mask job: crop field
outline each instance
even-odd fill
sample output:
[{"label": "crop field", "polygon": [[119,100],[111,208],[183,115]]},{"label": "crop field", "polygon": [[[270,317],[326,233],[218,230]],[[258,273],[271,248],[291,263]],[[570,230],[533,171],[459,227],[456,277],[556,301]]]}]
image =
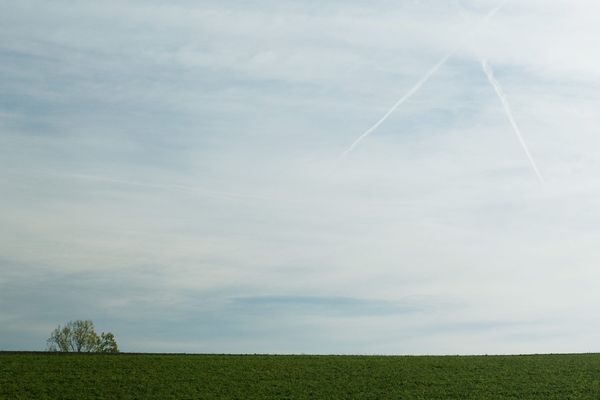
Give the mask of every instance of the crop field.
[{"label": "crop field", "polygon": [[310,356],[118,354],[114,355],[0,352],[0,399],[7,399],[314,399],[562,399],[600,399],[600,354],[568,355],[498,356],[422,356],[416,357],[394,356]]}]

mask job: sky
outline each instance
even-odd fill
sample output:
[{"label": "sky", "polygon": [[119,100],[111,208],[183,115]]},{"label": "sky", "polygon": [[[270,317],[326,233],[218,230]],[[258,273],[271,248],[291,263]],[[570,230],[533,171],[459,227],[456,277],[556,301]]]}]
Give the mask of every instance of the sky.
[{"label": "sky", "polygon": [[[0,1],[0,350],[44,350],[51,330],[73,319],[92,319],[98,331],[113,331],[122,351],[212,353],[429,354],[496,354],[600,351],[600,267],[600,158],[600,59],[598,14],[600,3],[590,0],[454,0],[306,1],[272,0],[132,1]],[[373,130],[367,131],[419,82],[419,87]]]}]

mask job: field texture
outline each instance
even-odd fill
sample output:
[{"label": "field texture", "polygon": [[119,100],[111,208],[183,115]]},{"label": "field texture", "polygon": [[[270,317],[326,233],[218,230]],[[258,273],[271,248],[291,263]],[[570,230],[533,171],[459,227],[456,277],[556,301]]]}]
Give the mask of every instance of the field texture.
[{"label": "field texture", "polygon": [[5,399],[260,399],[266,398],[285,399],[559,399],[600,399],[600,355],[479,356],[473,357],[315,356],[155,355],[149,354],[90,355],[38,353],[0,353],[0,398]]}]

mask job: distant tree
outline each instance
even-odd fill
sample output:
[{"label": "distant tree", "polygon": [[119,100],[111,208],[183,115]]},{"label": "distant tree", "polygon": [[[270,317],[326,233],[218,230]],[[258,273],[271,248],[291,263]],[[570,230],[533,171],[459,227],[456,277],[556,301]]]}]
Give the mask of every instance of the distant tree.
[{"label": "distant tree", "polygon": [[103,332],[100,336],[99,340],[98,349],[97,351],[103,353],[118,353],[119,351],[114,335],[110,332],[106,333]]},{"label": "distant tree", "polygon": [[47,341],[48,351],[69,352],[98,352],[115,353],[119,351],[114,335],[111,332],[103,333],[99,336],[95,331],[93,322],[89,320],[78,320],[74,321],[70,321],[62,327],[59,325],[51,334]]}]

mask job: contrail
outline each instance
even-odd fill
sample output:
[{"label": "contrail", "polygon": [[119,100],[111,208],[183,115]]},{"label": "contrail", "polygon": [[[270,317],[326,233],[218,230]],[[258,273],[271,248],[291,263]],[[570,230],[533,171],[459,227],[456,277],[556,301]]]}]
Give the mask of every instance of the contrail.
[{"label": "contrail", "polygon": [[[341,161],[346,155],[353,151],[356,146],[364,139],[372,133],[401,105],[416,93],[448,60],[452,56],[464,45],[464,40],[455,48],[439,60],[433,67],[429,69],[421,79],[403,96],[373,125],[363,133],[338,157],[337,162]],[[487,14],[470,34],[465,41],[469,39],[491,18],[505,5],[508,0],[504,0]]]},{"label": "contrail", "polygon": [[446,63],[453,53],[450,53],[444,57],[436,64],[402,97],[374,124],[362,134],[351,144],[349,148],[344,151],[339,158],[340,160],[353,150],[360,142],[378,128],[397,108],[416,93],[442,65]]},{"label": "contrail", "polygon": [[496,93],[501,101],[503,107],[507,117],[529,161],[531,166],[535,173],[539,181],[543,184],[544,180],[532,156],[526,143],[523,138],[520,130],[513,116],[511,109],[504,93],[499,83],[495,78],[492,70],[487,60],[482,60],[481,62],[483,70],[492,86],[494,87]]}]

